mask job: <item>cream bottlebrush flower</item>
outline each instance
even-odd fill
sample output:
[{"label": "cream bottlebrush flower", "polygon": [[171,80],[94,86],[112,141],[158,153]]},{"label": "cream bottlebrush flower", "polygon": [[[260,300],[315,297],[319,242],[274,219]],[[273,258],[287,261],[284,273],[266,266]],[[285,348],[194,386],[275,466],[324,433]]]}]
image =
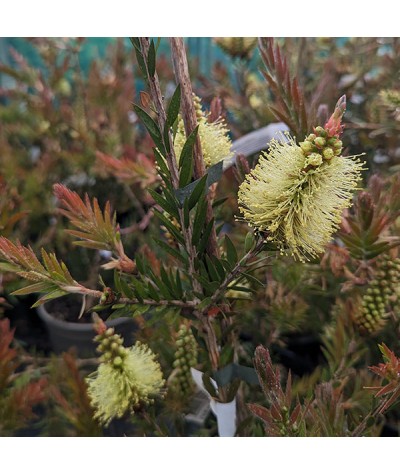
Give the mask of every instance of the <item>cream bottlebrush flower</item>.
[{"label": "cream bottlebrush flower", "polygon": [[96,371],[87,377],[88,389],[88,394],[95,409],[95,416],[103,425],[108,425],[111,420],[122,416],[129,410],[133,411],[139,404],[147,404],[152,402],[152,398],[160,393],[165,382],[159,365],[153,352],[144,344],[137,342],[134,347],[119,349],[120,356],[115,356],[101,363]]},{"label": "cream bottlebrush flower", "polygon": [[[217,163],[226,158],[230,158],[234,155],[231,149],[232,143],[229,137],[229,131],[222,119],[212,122],[208,122],[208,115],[202,111],[201,106],[200,99],[195,96],[194,100],[197,113],[199,128],[198,133],[200,140],[205,166],[209,167]],[[178,125],[174,141],[174,150],[178,161],[186,140],[184,124],[180,115]]]},{"label": "cream bottlebrush flower", "polygon": [[[239,188],[239,208],[250,225],[267,233],[266,240],[277,243],[282,253],[289,254],[303,261],[314,257],[323,252],[340,223],[343,209],[351,206],[352,196],[361,178],[361,172],[363,165],[357,157],[343,157],[330,154],[329,159],[315,152],[306,155],[301,147],[288,135],[287,140],[282,136],[281,140],[271,140],[269,152],[260,157],[259,163],[246,178]],[[315,141],[315,134],[311,135],[309,140]],[[338,138],[330,137],[337,142]]]}]

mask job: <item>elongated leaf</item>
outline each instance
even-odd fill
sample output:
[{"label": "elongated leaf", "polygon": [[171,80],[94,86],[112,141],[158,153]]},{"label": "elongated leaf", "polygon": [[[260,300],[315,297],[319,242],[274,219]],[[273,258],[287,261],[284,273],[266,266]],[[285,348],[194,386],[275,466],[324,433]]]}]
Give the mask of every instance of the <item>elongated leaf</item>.
[{"label": "elongated leaf", "polygon": [[205,175],[199,180],[198,180],[196,185],[193,190],[188,199],[188,204],[189,210],[193,209],[196,205],[198,202],[200,198],[204,193],[206,188],[207,179],[207,175]]},{"label": "elongated leaf", "polygon": [[169,202],[158,193],[155,190],[149,189],[148,190],[149,193],[159,206],[172,216],[179,220],[179,214],[177,209],[174,205]]},{"label": "elongated leaf", "polygon": [[197,135],[199,126],[197,126],[191,133],[187,139],[182,149],[179,159],[179,168],[181,168],[186,160],[192,160],[193,156],[193,150]]},{"label": "elongated leaf", "polygon": [[158,147],[162,154],[165,154],[165,149],[161,134],[158,127],[156,123],[142,108],[135,104],[134,105],[134,110],[138,116],[143,122],[155,144]]},{"label": "elongated leaf", "polygon": [[[206,176],[207,176],[207,180],[206,187],[207,189],[213,184],[219,181],[222,175],[223,171],[223,161],[221,161],[216,164],[208,168]],[[176,190],[176,196],[179,202],[183,203],[186,197],[190,196],[195,187],[200,179],[195,181],[194,181],[189,184],[183,188]]]},{"label": "elongated leaf", "polygon": [[148,68],[149,76],[154,78],[156,66],[156,56],[155,45],[153,40],[151,40],[150,43],[148,53]]},{"label": "elongated leaf", "polygon": [[225,243],[227,259],[229,263],[233,266],[237,263],[238,259],[238,257],[236,249],[230,238],[226,234],[225,237]]},{"label": "elongated leaf", "polygon": [[174,225],[169,218],[167,218],[164,214],[160,213],[157,209],[154,209],[154,215],[159,218],[164,225],[167,229],[179,243],[184,244],[184,240],[179,229],[176,227]]},{"label": "elongated leaf", "polygon": [[32,284],[12,292],[12,295],[26,295],[31,293],[42,292],[46,291],[49,287],[50,284],[47,282],[40,282],[38,283]]},{"label": "elongated leaf", "polygon": [[196,210],[196,213],[194,221],[193,226],[192,245],[197,245],[199,241],[202,232],[205,226],[206,215],[207,209],[207,203],[205,199],[200,201],[200,202]]},{"label": "elongated leaf", "polygon": [[179,187],[181,188],[187,185],[191,180],[193,172],[193,161],[192,159],[188,159],[184,161],[183,161],[179,176]]},{"label": "elongated leaf", "polygon": [[181,100],[181,88],[179,83],[177,87],[178,88],[176,88],[168,106],[167,115],[166,127],[170,128],[171,127],[172,127],[176,120],[178,116],[180,108]]},{"label": "elongated leaf", "polygon": [[154,154],[156,161],[161,173],[166,177],[170,177],[170,173],[165,159],[157,148],[154,148]]},{"label": "elongated leaf", "polygon": [[213,229],[215,218],[213,217],[207,224],[207,225],[200,240],[198,247],[197,245],[197,250],[199,254],[202,254],[206,249],[212,229]]},{"label": "elongated leaf", "polygon": [[184,264],[187,264],[187,260],[182,253],[170,246],[165,242],[156,238],[153,238],[154,242],[162,249],[169,253],[170,255]]}]

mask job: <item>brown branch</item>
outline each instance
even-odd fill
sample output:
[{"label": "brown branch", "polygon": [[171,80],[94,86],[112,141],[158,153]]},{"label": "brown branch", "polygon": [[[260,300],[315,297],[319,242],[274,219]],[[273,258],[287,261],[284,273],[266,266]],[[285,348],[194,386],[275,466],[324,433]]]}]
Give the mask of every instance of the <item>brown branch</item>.
[{"label": "brown branch", "polygon": [[[187,59],[183,38],[179,37],[171,37],[170,42],[175,76],[177,81],[181,87],[181,105],[182,115],[184,123],[186,135],[189,136],[197,126],[197,118],[193,100],[193,92],[189,74]],[[197,135],[194,151],[194,178],[199,179],[206,173],[199,135]],[[215,226],[211,231],[207,248],[209,255],[219,256]],[[208,193],[205,198],[207,201],[207,208],[206,223],[210,222],[213,217],[213,213],[210,195]]]}]

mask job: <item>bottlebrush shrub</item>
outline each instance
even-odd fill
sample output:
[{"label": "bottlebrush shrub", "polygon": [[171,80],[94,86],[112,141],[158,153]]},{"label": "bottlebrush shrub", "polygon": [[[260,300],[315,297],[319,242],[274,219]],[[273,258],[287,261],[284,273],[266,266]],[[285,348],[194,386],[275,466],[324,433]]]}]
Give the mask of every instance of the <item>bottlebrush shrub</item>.
[{"label": "bottlebrush shrub", "polygon": [[[254,228],[243,237],[241,247],[221,231],[218,218],[220,203],[208,189],[219,180],[222,170],[222,162],[205,164],[202,149],[202,135],[194,101],[181,38],[171,38],[171,47],[178,86],[166,106],[156,71],[156,44],[146,38],[131,39],[139,66],[149,91],[141,106],[135,105],[133,109],[145,126],[154,143],[154,154],[158,179],[148,191],[154,202],[151,209],[152,221],[158,224],[157,232],[150,232],[146,237],[157,254],[159,267],[141,252],[130,253],[109,202],[101,208],[96,197],[81,197],[65,185],[55,184],[54,189],[60,211],[70,222],[68,233],[75,238],[74,245],[109,253],[112,259],[102,267],[105,272],[113,272],[113,279],[99,277],[100,288],[78,282],[55,254],[43,251],[41,262],[31,248],[3,237],[0,241],[0,253],[3,259],[2,269],[16,273],[33,283],[19,290],[17,294],[40,292],[39,304],[69,293],[79,293],[99,300],[93,309],[111,309],[111,317],[145,315],[160,324],[171,325],[183,318],[191,320],[190,328],[198,346],[198,367],[203,373],[203,384],[212,397],[219,402],[230,402],[235,398],[241,380],[254,381],[254,372],[238,364],[240,313],[236,311],[236,302],[263,284],[254,274],[280,257],[276,249],[299,258],[315,258],[321,255],[338,225],[342,210],[351,205],[351,195],[358,186],[362,164],[356,159],[342,157],[339,137],[345,101],[341,99],[331,118],[322,126],[309,130],[309,123],[302,119],[303,110],[296,85],[288,90],[293,96],[299,127],[307,129],[303,147],[294,141],[272,145],[269,158],[260,158],[260,164],[246,175],[239,196],[243,218]],[[149,345],[123,350],[118,340],[109,344],[112,351],[104,350],[113,357],[101,362],[98,370],[89,381],[90,393],[98,417],[105,423],[140,403],[141,398],[149,403],[161,387],[162,377],[151,348],[159,342],[149,340]],[[290,388],[287,393],[276,395],[298,426],[293,435],[302,431],[301,414],[297,408],[290,414]],[[180,113],[185,131],[185,139],[177,157],[174,144]],[[112,393],[106,392],[108,378]],[[222,139],[220,127],[216,138]]]}]

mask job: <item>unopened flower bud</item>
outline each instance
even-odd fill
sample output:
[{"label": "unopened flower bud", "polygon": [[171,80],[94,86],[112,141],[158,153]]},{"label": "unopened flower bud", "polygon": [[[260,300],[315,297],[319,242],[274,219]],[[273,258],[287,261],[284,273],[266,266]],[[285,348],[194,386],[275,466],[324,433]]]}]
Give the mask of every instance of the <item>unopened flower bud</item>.
[{"label": "unopened flower bud", "polygon": [[326,131],[322,126],[319,126],[314,129],[314,130],[317,135],[321,137],[325,137],[327,136],[327,132]]},{"label": "unopened flower bud", "polygon": [[326,140],[322,137],[318,137],[314,140],[314,144],[319,148],[323,148],[326,144]]},{"label": "unopened flower bud", "polygon": [[322,153],[324,158],[327,160],[329,160],[333,158],[334,156],[334,151],[329,147],[328,147],[324,149]]}]

